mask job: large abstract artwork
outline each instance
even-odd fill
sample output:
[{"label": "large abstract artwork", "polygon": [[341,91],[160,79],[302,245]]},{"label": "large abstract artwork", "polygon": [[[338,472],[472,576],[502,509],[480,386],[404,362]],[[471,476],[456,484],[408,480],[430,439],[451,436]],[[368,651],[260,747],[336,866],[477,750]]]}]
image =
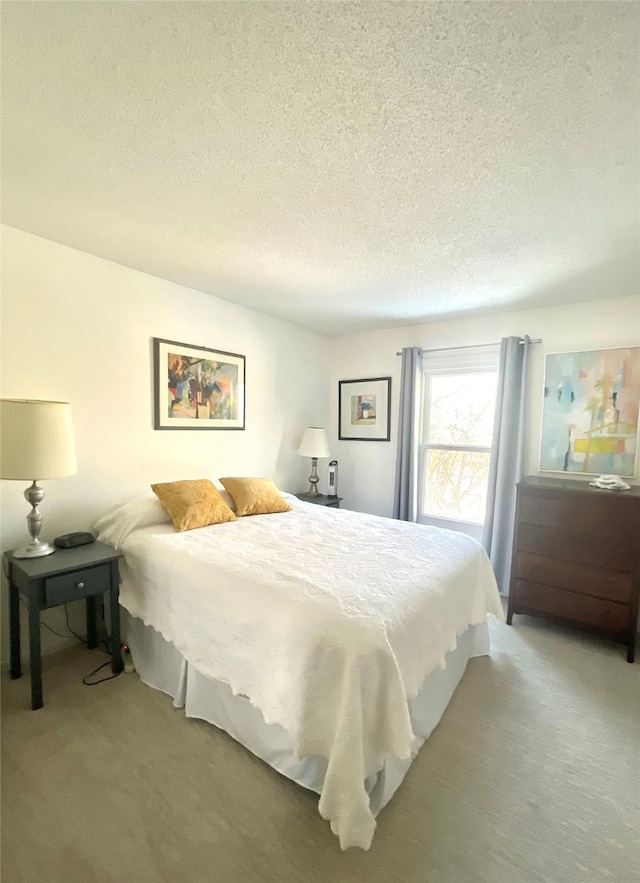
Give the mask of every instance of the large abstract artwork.
[{"label": "large abstract artwork", "polygon": [[548,354],[546,358],[540,463],[539,470],[570,473],[599,474],[605,473],[633,477],[636,473],[640,395],[640,346],[593,351]]},{"label": "large abstract artwork", "polygon": [[245,429],[245,356],[154,338],[154,429]]}]

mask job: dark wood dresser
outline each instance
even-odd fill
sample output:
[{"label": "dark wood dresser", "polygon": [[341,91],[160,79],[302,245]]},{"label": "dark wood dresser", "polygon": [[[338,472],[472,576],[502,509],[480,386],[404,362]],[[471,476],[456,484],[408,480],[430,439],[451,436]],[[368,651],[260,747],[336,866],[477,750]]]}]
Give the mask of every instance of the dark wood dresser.
[{"label": "dark wood dresser", "polygon": [[627,491],[609,491],[591,487],[588,481],[530,477],[520,482],[517,489],[517,503],[507,623],[511,625],[513,613],[538,615],[581,626],[594,628],[624,641],[627,647],[627,661],[633,663],[640,591],[640,486]]}]

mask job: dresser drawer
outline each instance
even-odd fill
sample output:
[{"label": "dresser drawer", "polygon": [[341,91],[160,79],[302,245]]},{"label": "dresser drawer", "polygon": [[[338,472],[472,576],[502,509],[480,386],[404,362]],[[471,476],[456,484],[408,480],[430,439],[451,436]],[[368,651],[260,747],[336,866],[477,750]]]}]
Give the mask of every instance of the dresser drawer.
[{"label": "dresser drawer", "polygon": [[111,572],[109,563],[103,565],[70,572],[66,574],[45,579],[45,586],[46,606],[54,606],[93,595],[103,593],[110,589],[111,581]]},{"label": "dresser drawer", "polygon": [[633,542],[626,536],[598,536],[574,532],[567,525],[566,529],[545,527],[521,522],[518,529],[517,544],[518,550],[550,558],[574,562],[578,564],[634,574],[638,571],[640,551],[637,537]]},{"label": "dresser drawer", "polygon": [[551,616],[591,626],[611,632],[628,632],[630,628],[630,606],[586,596],[522,580],[515,579],[515,612],[527,612],[547,614]]},{"label": "dresser drawer", "polygon": [[634,579],[631,574],[591,567],[576,563],[519,551],[516,562],[516,576],[521,579],[571,591],[576,593],[627,604],[630,603],[634,587]]},{"label": "dresser drawer", "polygon": [[601,537],[613,537],[634,543],[637,547],[640,534],[640,507],[636,498],[586,496],[585,494],[573,494],[560,498],[544,495],[536,496],[524,493],[521,495],[519,518],[520,522],[549,527]]}]

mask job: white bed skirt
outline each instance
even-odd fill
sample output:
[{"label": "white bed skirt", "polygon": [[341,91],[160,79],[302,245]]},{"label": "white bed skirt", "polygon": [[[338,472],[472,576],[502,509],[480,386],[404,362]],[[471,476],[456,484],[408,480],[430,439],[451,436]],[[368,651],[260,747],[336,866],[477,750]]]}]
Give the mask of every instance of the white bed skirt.
[{"label": "white bed skirt", "polygon": [[[290,734],[278,724],[267,724],[260,711],[243,696],[234,695],[228,685],[203,675],[187,662],[174,645],[166,640],[156,630],[122,610],[123,629],[137,672],[144,683],[171,696],[175,707],[184,707],[187,716],[204,720],[223,730],[284,776],[317,793],[321,794],[327,763],[326,759],[316,756],[297,759]],[[402,782],[413,760],[440,720],[465,670],[469,659],[489,654],[489,636],[487,622],[471,626],[458,639],[456,649],[446,654],[446,668],[433,671],[426,679],[419,694],[409,704],[410,716],[415,737],[410,758],[402,760],[391,754],[386,756],[382,770],[367,779],[365,785],[370,801],[371,812],[375,815],[386,805]]]}]

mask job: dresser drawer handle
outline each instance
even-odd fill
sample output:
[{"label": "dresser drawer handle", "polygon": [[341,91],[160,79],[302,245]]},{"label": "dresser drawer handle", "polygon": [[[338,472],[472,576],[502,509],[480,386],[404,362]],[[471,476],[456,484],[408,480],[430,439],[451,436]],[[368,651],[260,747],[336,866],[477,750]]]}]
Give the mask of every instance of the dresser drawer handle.
[{"label": "dresser drawer handle", "polygon": [[83,589],[85,587],[85,583],[83,581],[79,581],[81,582],[78,582],[76,587],[79,589]]}]

